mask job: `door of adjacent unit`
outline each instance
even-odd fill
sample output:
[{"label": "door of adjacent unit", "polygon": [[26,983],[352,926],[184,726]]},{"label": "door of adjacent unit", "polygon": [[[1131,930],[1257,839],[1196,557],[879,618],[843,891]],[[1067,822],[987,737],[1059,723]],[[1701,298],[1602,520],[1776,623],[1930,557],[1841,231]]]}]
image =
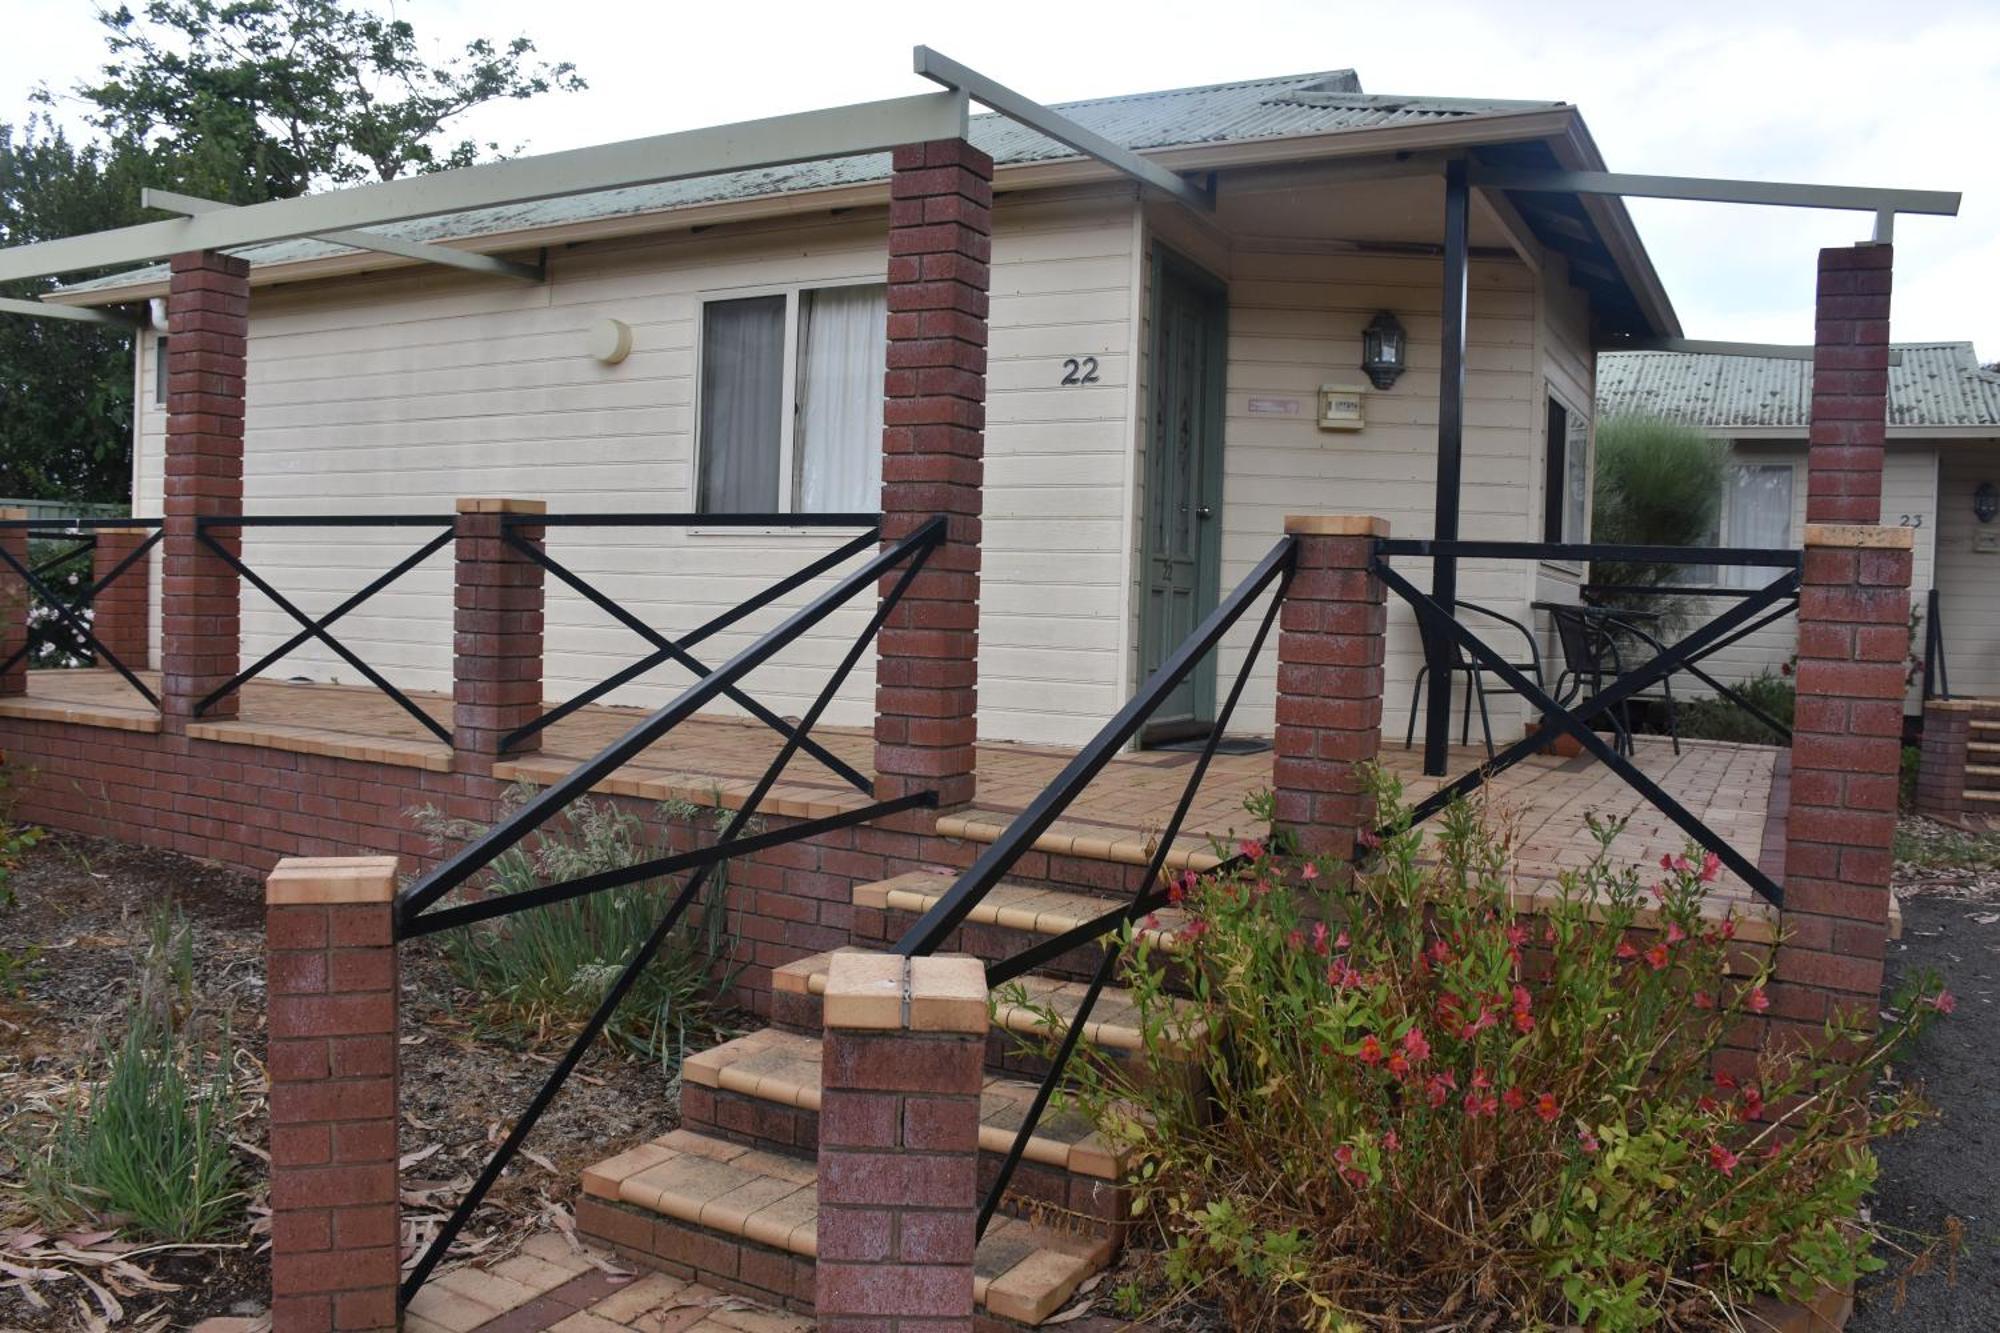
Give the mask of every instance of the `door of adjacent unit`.
[{"label": "door of adjacent unit", "polygon": [[[1161,253],[1153,269],[1148,373],[1149,421],[1143,513],[1140,636],[1142,679],[1149,677],[1214,607],[1218,595],[1221,516],[1221,463],[1226,344],[1226,302],[1222,285],[1177,257]],[[1215,713],[1215,664],[1211,655],[1161,706],[1142,735],[1142,741],[1159,742],[1205,734]]]}]

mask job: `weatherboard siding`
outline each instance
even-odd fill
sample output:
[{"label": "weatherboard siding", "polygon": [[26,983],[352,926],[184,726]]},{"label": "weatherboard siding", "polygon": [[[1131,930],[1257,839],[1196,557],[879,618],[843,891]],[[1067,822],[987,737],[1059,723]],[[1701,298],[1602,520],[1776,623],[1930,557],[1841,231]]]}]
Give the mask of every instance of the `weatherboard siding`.
[{"label": "weatherboard siding", "polygon": [[[692,510],[697,316],[700,297],[786,285],[881,279],[885,219],[877,212],[601,244],[551,256],[551,281],[534,286],[410,272],[256,292],[251,327],[245,491],[249,513],[449,513],[458,496],[541,497],[553,513]],[[997,739],[1074,740],[1117,706],[1128,439],[1133,234],[1128,190],[1001,202],[995,227],[982,619],[982,732]],[[663,633],[685,632],[843,539],[836,533],[551,529],[549,551]],[[336,633],[365,660],[403,688],[449,689],[451,668],[450,556],[444,551],[340,622]],[[419,529],[252,531],[245,560],[309,612],[322,612],[423,541]],[[549,593],[546,684],[550,698],[565,698],[642,653],[642,641],[553,581]],[[755,693],[781,714],[801,714],[864,621],[873,598],[866,597],[752,677]],[[139,513],[159,512],[165,416],[148,403],[139,416],[134,482]],[[246,588],[243,647],[247,663],[290,636],[291,621]],[[718,663],[833,581],[825,578],[705,645],[703,658]],[[606,315],[632,325],[634,350],[622,365],[604,367],[584,353],[584,331]],[[299,649],[270,670],[273,677],[355,680],[355,672],[323,649]],[[872,671],[863,666],[842,692],[827,720],[858,725],[871,717]],[[689,680],[669,667],[610,697],[615,702],[656,706]],[[1098,384],[1060,388],[1062,358],[1096,356]]]},{"label": "weatherboard siding", "polygon": [[2000,533],[2000,523],[1981,524],[1973,513],[1973,494],[1981,482],[2000,484],[2000,466],[1995,466],[1992,444],[1947,445],[1940,450],[1938,519],[1935,529],[1939,560],[1940,619],[1946,642],[1945,660],[1953,695],[2000,697],[2000,552],[1977,550],[1977,538]]}]

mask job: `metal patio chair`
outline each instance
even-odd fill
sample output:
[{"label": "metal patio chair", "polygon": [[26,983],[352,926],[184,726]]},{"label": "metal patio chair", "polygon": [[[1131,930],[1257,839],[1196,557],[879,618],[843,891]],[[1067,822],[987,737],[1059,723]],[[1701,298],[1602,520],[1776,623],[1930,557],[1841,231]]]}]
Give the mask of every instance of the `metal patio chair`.
[{"label": "metal patio chair", "polygon": [[[1468,682],[1461,722],[1461,745],[1469,744],[1469,728],[1473,699],[1477,697],[1486,749],[1490,760],[1496,753],[1487,701],[1489,695],[1517,693],[1503,681],[1495,669],[1470,657],[1455,641],[1450,647],[1452,658],[1450,670],[1453,674],[1465,674]],[[1488,607],[1461,600],[1454,603],[1456,612],[1461,614],[1469,612],[1505,626],[1519,635],[1526,650],[1527,660],[1510,662],[1514,669],[1529,677],[1539,687],[1545,686],[1539,648],[1531,629],[1523,623]],[[1413,746],[1418,711],[1430,669],[1427,661],[1418,671],[1414,684],[1405,744],[1406,750]]]},{"label": "metal patio chair", "polygon": [[[1550,612],[1563,662],[1552,697],[1565,708],[1592,699],[1626,672],[1619,644],[1621,635],[1645,644],[1655,656],[1666,651],[1659,639],[1636,623],[1632,614],[1589,606],[1541,602],[1535,605]],[[1659,681],[1659,693],[1642,692],[1622,701],[1607,714],[1619,753],[1632,754],[1634,745],[1629,704],[1634,700],[1664,703],[1668,732],[1675,755],[1680,753],[1677,725],[1677,708],[1669,677]]]}]

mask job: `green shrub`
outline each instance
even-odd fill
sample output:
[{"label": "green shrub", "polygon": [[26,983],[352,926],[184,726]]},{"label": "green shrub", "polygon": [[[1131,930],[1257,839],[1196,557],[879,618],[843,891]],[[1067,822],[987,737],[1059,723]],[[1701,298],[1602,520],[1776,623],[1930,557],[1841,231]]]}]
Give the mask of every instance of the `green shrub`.
[{"label": "green shrub", "polygon": [[106,1076],[59,1109],[53,1129],[40,1149],[24,1155],[22,1172],[27,1200],[47,1225],[66,1225],[94,1217],[167,1242],[190,1242],[215,1235],[242,1214],[245,1196],[243,1175],[229,1138],[239,1107],[231,1084],[235,1050],[225,1027],[207,1042],[195,1036],[192,936],[184,917],[163,910],[149,920],[147,945],[120,1041],[102,1048]]},{"label": "green shrub", "polygon": [[[1679,700],[1675,712],[1676,729],[1681,738],[1778,745],[1785,743],[1782,737],[1731,701],[1718,696]],[[1737,691],[1768,715],[1789,727],[1793,721],[1796,698],[1795,686],[1789,678],[1767,669],[1752,679],[1736,684]]]},{"label": "green shrub", "polygon": [[[1654,417],[1625,415],[1604,418],[1597,423],[1591,539],[1595,542],[1645,545],[1700,546],[1714,544],[1717,533],[1725,465],[1725,445],[1695,429]],[[1627,586],[1688,582],[1689,571],[1677,567],[1596,561],[1591,566],[1592,583]],[[1632,605],[1658,610],[1662,600],[1650,596]]]},{"label": "green shrub", "polygon": [[[1099,1057],[1078,1066],[1076,1097],[1109,1139],[1132,1150],[1137,1205],[1164,1238],[1163,1278],[1176,1290],[1218,1300],[1234,1329],[1429,1328],[1458,1316],[1466,1327],[1634,1329],[1718,1310],[1764,1292],[1801,1295],[1879,1267],[1856,1212],[1876,1173],[1870,1137],[1912,1123],[1922,1110],[1908,1093],[1875,1093],[1872,1082],[1893,1049],[1949,996],[1909,1004],[1882,1035],[1787,1058],[1766,1055],[1742,1082],[1710,1071],[1724,1034],[1765,1005],[1764,976],[1725,973],[1734,922],[1704,923],[1698,903],[1717,870],[1714,858],[1676,857],[1644,876],[1608,857],[1620,826],[1593,824],[1603,849],[1589,867],[1566,875],[1547,915],[1514,917],[1508,844],[1462,804],[1443,813],[1421,861],[1415,832],[1396,832],[1363,870],[1274,856],[1269,846],[1247,842],[1241,868],[1177,885],[1190,919],[1170,952],[1127,936],[1128,974],[1145,1035],[1135,1069]],[[1659,929],[1629,937],[1644,907]],[[1189,1052],[1206,1079],[1187,1077]]]},{"label": "green shrub", "polygon": [[40,828],[15,824],[12,819],[13,805],[10,779],[4,768],[0,768],[0,908],[12,908],[17,902],[17,895],[12,883],[12,876],[23,854],[42,840],[44,833]]},{"label": "green shrub", "polygon": [[[439,934],[440,949],[455,979],[509,1019],[539,1032],[579,1023],[595,1010],[626,963],[655,929],[683,882],[661,878],[539,907]],[[698,1044],[718,1026],[716,999],[736,975],[726,924],[727,863],[712,870],[705,888],[606,1026],[607,1035],[624,1047],[676,1066],[690,1039]],[[611,803],[582,799],[538,836],[501,854],[464,896],[507,895],[664,856],[668,849],[650,844],[640,821]],[[486,831],[425,809],[413,812],[420,827],[437,837],[463,841]],[[696,822],[708,813],[719,826],[721,812],[681,803],[662,807],[662,816]],[[518,805],[528,792],[516,789],[509,802]]]}]

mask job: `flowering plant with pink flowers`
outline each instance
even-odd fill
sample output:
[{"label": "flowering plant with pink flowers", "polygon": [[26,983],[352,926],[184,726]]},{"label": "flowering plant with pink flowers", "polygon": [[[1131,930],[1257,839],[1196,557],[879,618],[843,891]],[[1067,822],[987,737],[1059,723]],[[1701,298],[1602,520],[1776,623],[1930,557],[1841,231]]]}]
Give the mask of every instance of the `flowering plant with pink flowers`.
[{"label": "flowering plant with pink flowers", "polygon": [[[1169,1289],[1217,1301],[1238,1329],[1408,1328],[1459,1318],[1474,1327],[1704,1327],[1761,1293],[1800,1298],[1879,1266],[1857,1213],[1875,1175],[1870,1139],[1909,1125],[1925,1112],[1909,1092],[1880,1092],[1877,1077],[1891,1052],[1952,1000],[1940,991],[1902,1004],[1873,1032],[1833,1025],[1779,1056],[1729,1044],[1755,1041],[1769,1005],[1769,947],[1745,940],[1734,915],[1704,907],[1720,868],[1696,849],[1641,871],[1610,854],[1619,825],[1594,823],[1600,853],[1521,913],[1507,837],[1468,805],[1457,805],[1424,835],[1399,823],[1359,867],[1285,854],[1283,835],[1241,843],[1223,870],[1178,881],[1175,908],[1125,936],[1125,983],[1134,993],[1146,1038],[1136,1060],[1080,1059],[1071,1094],[1136,1164],[1131,1179],[1142,1221],[1161,1232],[1160,1277]],[[1396,811],[1400,793],[1383,783],[1383,810]]]}]

